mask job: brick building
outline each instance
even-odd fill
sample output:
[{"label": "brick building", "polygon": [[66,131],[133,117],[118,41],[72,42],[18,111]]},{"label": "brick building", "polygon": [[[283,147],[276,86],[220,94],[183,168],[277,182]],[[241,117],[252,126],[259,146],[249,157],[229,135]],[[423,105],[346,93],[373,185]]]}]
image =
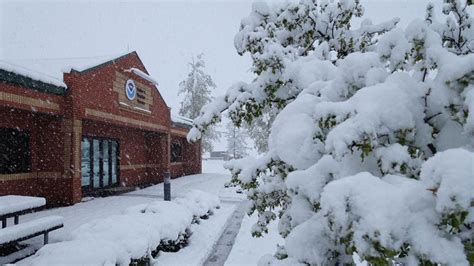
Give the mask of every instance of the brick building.
[{"label": "brick building", "polygon": [[190,127],[188,120],[171,115],[170,110],[161,96],[153,79],[146,74],[146,69],[135,51],[101,64],[81,70],[72,69],[63,75],[64,82],[50,80],[40,75],[12,67],[6,64],[0,64],[0,195],[10,194],[44,196],[51,205],[63,205],[79,202],[84,195],[110,193],[132,187],[148,185],[161,182],[166,171],[170,172],[173,177],[201,172],[201,160],[200,143],[190,144],[186,141],[186,135]]}]

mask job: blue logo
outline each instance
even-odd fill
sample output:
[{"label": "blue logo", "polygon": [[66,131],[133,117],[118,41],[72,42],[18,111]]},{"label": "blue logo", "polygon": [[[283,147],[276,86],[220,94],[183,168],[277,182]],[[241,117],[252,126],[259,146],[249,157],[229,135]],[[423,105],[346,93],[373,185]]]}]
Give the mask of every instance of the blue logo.
[{"label": "blue logo", "polygon": [[137,93],[136,86],[133,80],[130,79],[126,81],[125,87],[125,91],[126,95],[129,100],[134,100],[136,96]]}]

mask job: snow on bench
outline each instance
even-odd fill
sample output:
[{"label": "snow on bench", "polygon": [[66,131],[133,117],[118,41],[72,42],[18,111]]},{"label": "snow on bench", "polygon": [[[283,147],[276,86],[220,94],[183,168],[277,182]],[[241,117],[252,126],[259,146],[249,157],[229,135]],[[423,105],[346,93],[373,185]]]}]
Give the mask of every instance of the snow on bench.
[{"label": "snow on bench", "polygon": [[188,196],[178,201],[160,201],[139,205],[126,209],[123,214],[110,216],[105,218],[95,220],[82,225],[71,233],[71,241],[63,242],[44,246],[33,256],[19,262],[18,265],[50,265],[73,264],[102,265],[106,264],[117,265],[127,265],[133,260],[148,258],[157,250],[159,246],[170,241],[180,241],[188,231],[193,221],[195,214],[207,213],[220,205],[218,197],[202,192],[191,192]]},{"label": "snow on bench", "polygon": [[63,227],[63,217],[57,216],[49,216],[51,217],[46,217],[27,222],[12,226],[6,228],[0,229],[0,245],[7,245],[12,243],[21,241],[37,236],[44,234],[46,244],[48,240],[47,237],[48,232],[58,229]]},{"label": "snow on bench", "polygon": [[10,195],[5,196],[0,196],[0,217],[19,212],[32,209],[46,205],[46,201],[44,198],[24,196]]}]

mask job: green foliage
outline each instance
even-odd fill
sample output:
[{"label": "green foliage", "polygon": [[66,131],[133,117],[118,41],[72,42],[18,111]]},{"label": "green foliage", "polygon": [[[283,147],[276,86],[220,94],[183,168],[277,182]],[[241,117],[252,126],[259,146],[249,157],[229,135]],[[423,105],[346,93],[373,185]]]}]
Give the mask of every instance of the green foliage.
[{"label": "green foliage", "polygon": [[464,222],[467,217],[469,213],[466,211],[458,211],[454,212],[451,212],[447,214],[444,214],[440,224],[442,228],[446,228],[447,231],[452,234],[457,234],[461,232],[462,231],[462,227],[464,224]]}]

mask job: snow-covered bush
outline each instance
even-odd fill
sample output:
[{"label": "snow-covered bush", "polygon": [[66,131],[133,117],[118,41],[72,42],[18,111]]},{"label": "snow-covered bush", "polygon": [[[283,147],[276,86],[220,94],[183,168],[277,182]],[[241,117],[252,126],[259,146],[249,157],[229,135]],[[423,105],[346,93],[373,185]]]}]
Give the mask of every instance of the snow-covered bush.
[{"label": "snow-covered bush", "polygon": [[428,5],[426,17],[411,22],[406,29],[396,28],[397,18],[375,26],[366,18],[358,28],[350,24],[353,16],[362,16],[363,8],[357,0],[321,1],[302,0],[272,4],[255,3],[248,17],[243,19],[240,31],[234,39],[237,52],[251,54],[255,78],[250,84],[238,83],[230,88],[225,95],[204,107],[188,137],[190,141],[196,140],[209,125],[220,120],[222,113],[226,111],[237,126],[243,121],[250,122],[269,108],[278,113],[272,125],[268,143],[268,152],[259,158],[246,158],[225,164],[232,173],[234,182],[244,188],[252,202],[250,213],[258,212],[259,219],[253,228],[253,234],[259,236],[266,232],[268,223],[279,216],[279,232],[285,239],[285,246],[278,249],[275,259],[264,258],[261,263],[292,264],[296,262],[319,265],[352,263],[354,258],[376,265],[386,265],[390,262],[403,262],[410,265],[423,264],[474,265],[474,43],[473,6],[461,0],[446,0],[443,10],[445,17],[435,19],[432,5]]},{"label": "snow-covered bush", "polygon": [[82,225],[71,233],[69,241],[47,245],[40,249],[35,255],[20,262],[21,265],[127,265],[133,262],[138,262],[158,256],[160,251],[167,252],[175,252],[184,247],[188,244],[188,240],[192,233],[190,228],[196,214],[208,213],[216,209],[220,204],[219,199],[210,194],[196,190],[190,192],[186,197],[180,198],[175,201],[158,201],[147,204],[143,204],[131,207],[125,210],[123,214],[98,219]]},{"label": "snow-covered bush", "polygon": [[188,191],[184,197],[176,199],[176,202],[181,205],[190,210],[194,217],[194,219],[198,224],[200,219],[207,219],[213,214],[215,209],[220,209],[220,201],[218,196],[198,190],[192,190]]}]

